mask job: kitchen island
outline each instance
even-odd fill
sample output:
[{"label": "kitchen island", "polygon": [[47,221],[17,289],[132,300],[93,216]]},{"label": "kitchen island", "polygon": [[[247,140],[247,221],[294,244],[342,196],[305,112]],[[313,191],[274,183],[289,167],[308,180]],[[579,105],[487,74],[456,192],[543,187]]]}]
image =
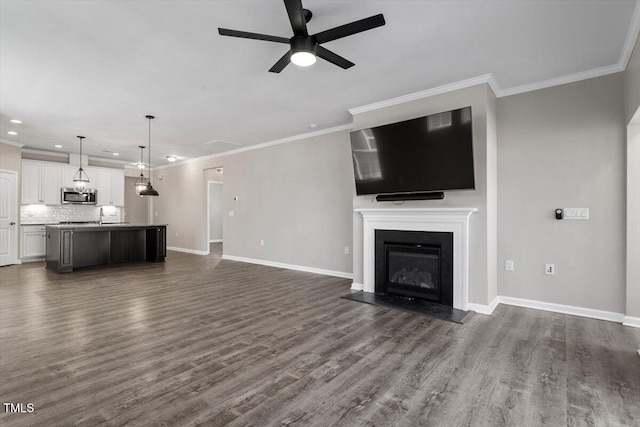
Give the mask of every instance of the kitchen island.
[{"label": "kitchen island", "polygon": [[63,224],[46,226],[46,268],[57,273],[72,272],[75,268],[130,262],[163,262],[166,255],[166,224],[155,225],[118,223],[114,224]]}]

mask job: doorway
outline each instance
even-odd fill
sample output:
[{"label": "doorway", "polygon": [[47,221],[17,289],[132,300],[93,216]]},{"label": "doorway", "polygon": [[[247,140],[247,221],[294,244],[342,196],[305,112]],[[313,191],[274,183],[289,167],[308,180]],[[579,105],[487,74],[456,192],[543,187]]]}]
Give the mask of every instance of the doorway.
[{"label": "doorway", "polygon": [[18,201],[17,196],[18,192],[17,179],[17,173],[14,171],[0,170],[0,266],[3,266],[17,263],[17,245],[18,227],[17,223],[18,211]]},{"label": "doorway", "polygon": [[207,169],[204,171],[206,183],[207,199],[207,234],[209,253],[222,255],[223,235],[223,167],[215,167],[217,168]]}]

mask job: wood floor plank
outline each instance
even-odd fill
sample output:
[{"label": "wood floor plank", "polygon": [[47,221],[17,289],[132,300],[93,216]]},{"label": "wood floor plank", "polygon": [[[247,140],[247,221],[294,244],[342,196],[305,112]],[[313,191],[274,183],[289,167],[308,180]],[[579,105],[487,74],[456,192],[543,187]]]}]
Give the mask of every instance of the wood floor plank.
[{"label": "wood floor plank", "polygon": [[230,425],[459,426],[640,425],[640,357],[636,354],[640,331],[619,324],[501,305],[492,316],[474,315],[465,326],[341,299],[349,290],[349,280],[219,259],[221,246],[215,243],[212,256],[200,256],[169,251],[165,264],[126,264],[105,268],[92,268],[62,275],[47,272],[41,262],[0,268],[0,398],[4,402],[35,404],[34,414],[0,412],[0,424],[13,426]]}]

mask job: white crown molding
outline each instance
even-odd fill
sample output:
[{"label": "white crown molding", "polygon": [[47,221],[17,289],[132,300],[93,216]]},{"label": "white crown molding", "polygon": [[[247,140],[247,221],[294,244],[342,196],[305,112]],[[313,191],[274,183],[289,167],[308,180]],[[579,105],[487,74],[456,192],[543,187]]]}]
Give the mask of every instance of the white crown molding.
[{"label": "white crown molding", "polygon": [[635,44],[637,40],[640,35],[640,0],[637,0],[625,42],[620,58],[619,63],[623,70],[626,69],[634,48]]},{"label": "white crown molding", "polygon": [[51,157],[56,157],[67,158],[69,157],[68,153],[58,152],[54,152],[43,150],[34,149],[22,148],[21,152],[26,153],[41,155],[43,155]]},{"label": "white crown molding", "polygon": [[581,72],[554,78],[539,82],[517,86],[506,89],[502,89],[497,93],[497,97],[504,97],[532,91],[576,82],[593,78],[599,77],[624,71],[624,67],[619,64],[602,67]]},{"label": "white crown molding", "polygon": [[500,91],[494,76],[490,73],[468,79],[408,94],[374,103],[348,109],[352,116],[397,105],[403,104],[407,102],[413,101],[466,88],[483,84],[488,84],[497,96]]},{"label": "white crown molding", "polygon": [[210,159],[219,158],[244,152],[256,150],[282,144],[306,139],[324,135],[344,131],[352,130],[352,123],[346,124],[293,136],[271,141],[223,152],[195,158],[189,159],[183,161],[157,167],[154,168],[154,170],[164,169],[178,166],[186,164]]},{"label": "white crown molding", "polygon": [[11,141],[1,138],[0,139],[0,143],[21,148],[25,145]]},{"label": "white crown molding", "polygon": [[269,261],[229,255],[223,255],[222,259],[262,265],[273,267],[306,272],[348,279],[353,279],[353,274],[351,273],[329,270],[283,263]]},{"label": "white crown molding", "polygon": [[129,161],[116,159],[99,157],[92,156],[88,156],[88,160],[102,162],[106,163],[110,163],[127,166],[131,164],[131,162]]}]

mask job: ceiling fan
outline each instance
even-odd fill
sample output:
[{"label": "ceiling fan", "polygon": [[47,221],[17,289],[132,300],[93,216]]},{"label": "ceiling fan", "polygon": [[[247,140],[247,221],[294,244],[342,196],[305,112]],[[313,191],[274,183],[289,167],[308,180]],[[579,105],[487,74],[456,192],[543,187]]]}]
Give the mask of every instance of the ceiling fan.
[{"label": "ceiling fan", "polygon": [[220,35],[282,43],[290,45],[290,50],[285,53],[283,57],[278,60],[269,71],[279,73],[291,62],[300,66],[309,66],[316,62],[316,56],[332,63],[344,69],[348,69],[355,64],[327,49],[321,46],[321,44],[385,25],[384,15],[379,14],[343,25],[311,35],[308,34],[306,25],[312,17],[312,11],[303,8],[301,0],[284,0],[285,5],[294,35],[290,38],[241,31],[222,28],[218,28]]}]

